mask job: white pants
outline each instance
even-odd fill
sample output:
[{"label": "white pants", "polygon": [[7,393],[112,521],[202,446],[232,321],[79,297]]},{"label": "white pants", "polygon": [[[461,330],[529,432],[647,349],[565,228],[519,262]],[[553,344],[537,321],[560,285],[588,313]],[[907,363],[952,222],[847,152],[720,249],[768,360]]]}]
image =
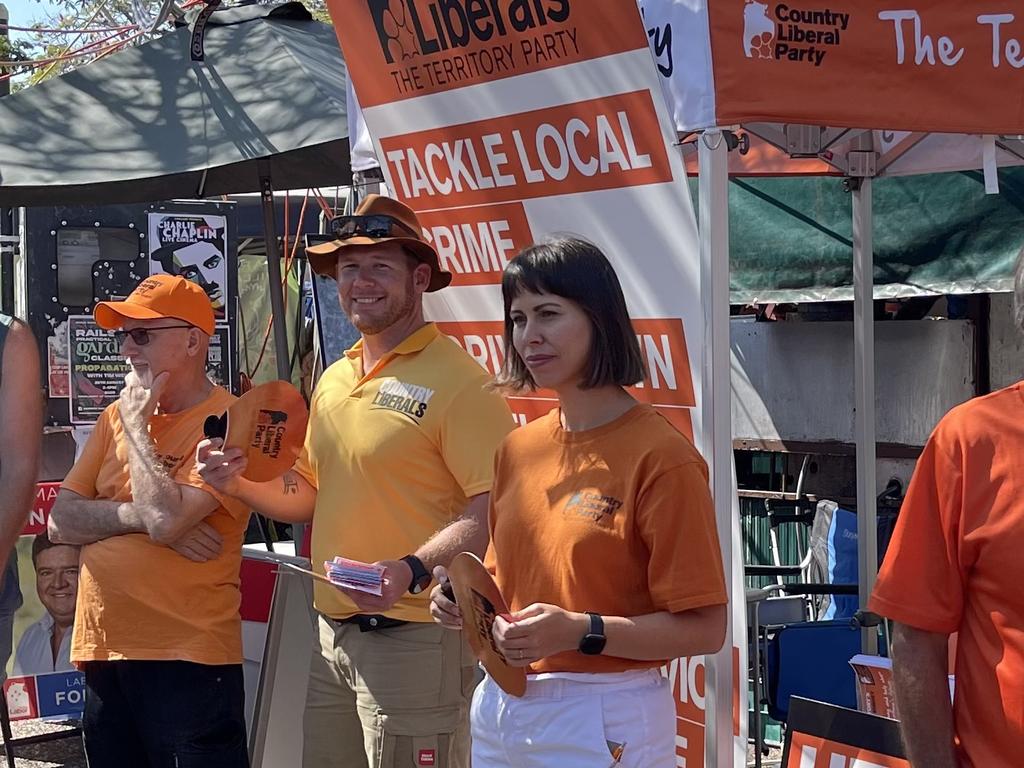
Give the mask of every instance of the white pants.
[{"label": "white pants", "polygon": [[[525,696],[517,698],[504,693],[488,675],[475,692],[471,706],[472,768],[664,768],[675,767],[676,716],[669,683],[657,669],[612,674],[565,674],[529,677]],[[614,761],[609,743],[625,744],[619,763]]]}]

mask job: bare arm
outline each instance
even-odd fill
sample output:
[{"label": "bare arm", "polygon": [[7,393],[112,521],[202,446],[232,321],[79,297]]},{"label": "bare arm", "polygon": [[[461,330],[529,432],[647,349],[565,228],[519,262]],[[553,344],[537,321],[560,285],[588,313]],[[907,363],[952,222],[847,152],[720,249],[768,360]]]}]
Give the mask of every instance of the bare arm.
[{"label": "bare arm", "polygon": [[[421,560],[429,574],[437,566],[446,567],[457,554],[463,551],[470,551],[482,556],[490,537],[487,519],[490,493],[483,493],[472,497],[463,513],[433,536],[413,554]],[[381,597],[354,590],[342,589],[361,610],[378,612],[390,609],[409,589],[412,579],[412,569],[404,560],[386,560],[377,562],[385,568]]]},{"label": "bare arm", "polygon": [[[115,536],[133,533],[149,533],[137,512],[133,503],[88,499],[63,488],[59,493],[48,521],[48,536],[55,543],[84,545]],[[186,531],[168,546],[189,560],[203,562],[216,558],[221,553],[223,540],[219,532],[202,520]]]},{"label": "bare arm", "polygon": [[482,557],[489,541],[488,514],[490,492],[471,497],[465,510],[460,516],[433,536],[414,553],[424,564],[429,572],[438,565],[447,567],[455,556],[461,552],[468,551]]},{"label": "bare arm", "polygon": [[[617,657],[641,660],[658,660],[712,654],[720,650],[725,640],[727,615],[725,605],[715,605],[674,613],[663,611],[630,618],[622,617],[603,617],[607,642],[603,653]],[[585,623],[581,622],[584,635],[589,626],[589,619],[583,614]]]},{"label": "bare arm", "polygon": [[0,441],[0,557],[4,558],[13,549],[29,515],[35,494],[42,430],[42,399],[40,391],[39,359],[34,338],[26,326],[16,321],[11,327],[4,346],[0,382],[0,424],[7,439]]},{"label": "bare arm", "polygon": [[894,680],[897,706],[900,715],[903,738],[910,763],[916,768],[958,768],[959,764],[954,750],[952,710],[948,684],[948,635],[921,630],[895,622],[892,648]]},{"label": "bare arm", "polygon": [[60,489],[48,519],[48,536],[55,543],[82,545],[91,543],[113,536],[131,533],[148,533],[132,502],[119,502],[107,500],[91,500],[66,489]]},{"label": "bare arm", "polygon": [[252,482],[239,476],[235,494],[231,494],[245,503],[265,517],[285,523],[307,523],[312,521],[316,498],[316,490],[304,477],[294,470],[289,470],[280,477],[263,483]]},{"label": "bare arm", "polygon": [[206,439],[197,444],[196,466],[204,481],[224,494],[238,499],[263,516],[286,523],[305,523],[312,520],[316,499],[317,491],[305,478],[293,469],[286,472],[280,477],[266,482],[253,482],[240,476],[246,465],[246,459],[239,449],[220,450],[223,441]]},{"label": "bare arm", "polygon": [[134,511],[141,520],[146,531],[155,542],[170,545],[177,541],[188,531],[209,515],[219,506],[219,502],[208,493],[200,489],[178,483],[169,476],[157,458],[153,444],[143,421],[136,419],[128,421],[122,419],[125,431],[129,468],[131,479]]},{"label": "bare arm", "polygon": [[[716,605],[674,613],[663,611],[632,617],[602,616],[607,641],[602,654],[623,658],[641,660],[663,660],[717,652],[724,644],[727,617],[725,605]],[[495,620],[493,631],[495,641],[512,666],[523,666],[558,653],[575,650],[589,629],[590,619],[585,613],[572,612],[550,604],[536,603],[512,614],[512,623],[499,616]]]},{"label": "bare arm", "polygon": [[117,405],[124,431],[129,473],[132,487],[132,509],[153,541],[171,547],[215,510],[220,504],[212,495],[200,489],[178,483],[170,477],[158,458],[147,427],[170,375],[164,371],[153,380],[146,374],[133,370],[127,376]]}]

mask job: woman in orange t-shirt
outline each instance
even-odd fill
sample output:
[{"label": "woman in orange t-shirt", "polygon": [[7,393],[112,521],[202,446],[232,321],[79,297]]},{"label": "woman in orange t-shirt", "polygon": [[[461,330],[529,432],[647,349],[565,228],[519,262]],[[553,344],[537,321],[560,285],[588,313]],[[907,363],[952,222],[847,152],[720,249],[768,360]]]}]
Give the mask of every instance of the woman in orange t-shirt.
[{"label": "woman in orange t-shirt", "polygon": [[[557,395],[559,407],[508,435],[498,452],[490,504],[490,544],[485,561],[510,609],[509,619],[495,618],[493,642],[509,664],[527,668],[527,691],[521,699],[506,694],[488,677],[475,693],[471,711],[474,768],[518,767],[601,768],[610,765],[664,768],[675,765],[675,711],[669,684],[659,669],[671,659],[716,652],[725,639],[727,597],[705,463],[690,441],[650,406],[638,403],[625,388],[644,380],[644,363],[620,285],[610,263],[594,244],[565,236],[526,249],[508,264],[503,276],[506,360],[496,383],[514,393],[545,389]],[[438,586],[431,595],[434,619],[454,629],[462,626],[459,609]]]}]

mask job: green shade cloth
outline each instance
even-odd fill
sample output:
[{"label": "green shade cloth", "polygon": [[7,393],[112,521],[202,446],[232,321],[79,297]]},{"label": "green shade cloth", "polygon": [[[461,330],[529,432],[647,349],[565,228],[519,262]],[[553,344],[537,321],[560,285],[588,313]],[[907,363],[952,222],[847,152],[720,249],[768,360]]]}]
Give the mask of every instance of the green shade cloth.
[{"label": "green shade cloth", "polygon": [[[958,294],[1011,291],[1014,261],[1024,244],[1024,168],[1004,168],[999,171],[1000,195],[986,195],[980,171],[876,179],[873,184],[875,298],[890,298],[932,294]],[[730,178],[731,302],[735,304],[853,300],[852,199],[836,177],[764,178]],[[696,202],[696,179],[689,181]]]}]

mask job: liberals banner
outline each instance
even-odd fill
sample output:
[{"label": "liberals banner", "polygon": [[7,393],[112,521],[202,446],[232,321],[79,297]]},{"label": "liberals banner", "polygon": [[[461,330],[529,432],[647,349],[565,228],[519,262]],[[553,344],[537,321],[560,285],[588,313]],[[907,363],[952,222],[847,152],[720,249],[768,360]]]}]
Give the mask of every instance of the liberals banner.
[{"label": "liberals banner", "polygon": [[856,128],[972,134],[1019,134],[1024,132],[1024,113],[1018,99],[1006,96],[1019,93],[1024,75],[1024,0],[994,0],[982,3],[959,0],[935,0],[888,3],[863,0],[640,0],[659,47],[659,64],[663,66],[681,130],[757,122],[798,123]]},{"label": "liberals banner", "polygon": [[[675,135],[636,0],[328,0],[358,100],[388,187],[395,196],[417,211],[453,282],[449,288],[427,296],[427,314],[489,372],[496,372],[503,362],[501,273],[508,260],[523,247],[553,233],[576,233],[597,244],[610,258],[621,280],[650,375],[633,393],[701,444],[699,389],[702,366],[703,318],[696,225],[680,153],[673,149]],[[703,659],[687,659],[670,665],[680,716],[678,765],[704,765]],[[555,395],[541,391],[509,399],[517,420],[522,424],[551,410]],[[739,718],[721,726],[740,735]],[[742,615],[734,622],[738,639],[744,635]],[[720,531],[722,542],[733,541],[733,531]],[[735,752],[745,754],[745,734]]]}]

